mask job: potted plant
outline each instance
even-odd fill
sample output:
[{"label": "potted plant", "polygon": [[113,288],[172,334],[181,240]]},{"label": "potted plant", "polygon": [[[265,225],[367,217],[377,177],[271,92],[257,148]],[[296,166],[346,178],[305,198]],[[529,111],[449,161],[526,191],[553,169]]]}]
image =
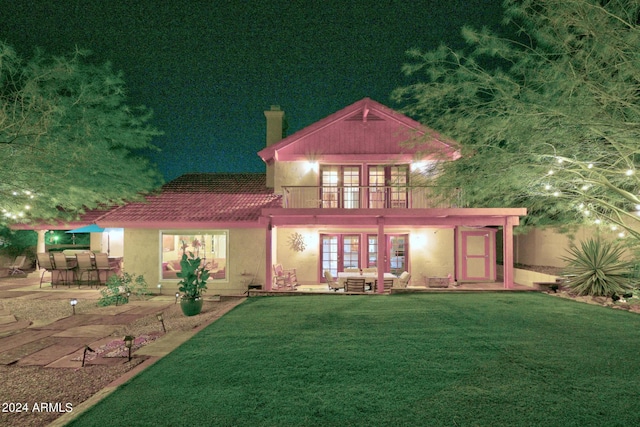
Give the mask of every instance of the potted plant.
[{"label": "potted plant", "polygon": [[183,312],[186,316],[198,315],[201,311],[203,303],[202,295],[207,289],[207,280],[209,277],[209,272],[201,261],[200,257],[195,257],[191,251],[187,254],[183,253],[180,264],[182,270],[177,273],[177,277],[181,279],[178,284],[179,290],[182,294],[180,302],[181,308]]}]

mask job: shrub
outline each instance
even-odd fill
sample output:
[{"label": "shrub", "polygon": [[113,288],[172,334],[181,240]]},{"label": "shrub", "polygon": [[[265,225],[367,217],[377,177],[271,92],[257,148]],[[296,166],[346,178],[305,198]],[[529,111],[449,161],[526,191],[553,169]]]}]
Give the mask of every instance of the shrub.
[{"label": "shrub", "polygon": [[623,247],[616,243],[591,238],[586,241],[581,242],[581,249],[573,245],[568,251],[570,256],[561,258],[568,263],[563,273],[574,276],[569,279],[567,285],[579,295],[604,296],[611,296],[615,294],[625,294],[633,289],[633,280],[629,277],[634,265],[632,262],[622,260],[624,253]]},{"label": "shrub", "polygon": [[118,304],[127,303],[130,298],[120,296],[121,292],[129,293],[138,297],[144,297],[150,294],[147,283],[143,275],[130,274],[126,272],[122,272],[122,274],[110,276],[106,283],[106,287],[100,290],[101,297],[98,301],[98,306],[107,306],[118,303]]}]

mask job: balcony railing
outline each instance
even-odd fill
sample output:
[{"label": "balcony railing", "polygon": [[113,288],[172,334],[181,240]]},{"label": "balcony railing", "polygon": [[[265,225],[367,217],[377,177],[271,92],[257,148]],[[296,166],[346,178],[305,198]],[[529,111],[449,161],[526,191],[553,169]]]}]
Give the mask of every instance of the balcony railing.
[{"label": "balcony railing", "polygon": [[441,192],[432,186],[325,186],[321,187],[313,186],[283,186],[284,200],[283,207],[288,208],[341,208],[354,209],[363,208],[380,209],[389,208],[393,209],[442,208],[448,208],[463,207],[462,191],[454,187],[448,191]]}]

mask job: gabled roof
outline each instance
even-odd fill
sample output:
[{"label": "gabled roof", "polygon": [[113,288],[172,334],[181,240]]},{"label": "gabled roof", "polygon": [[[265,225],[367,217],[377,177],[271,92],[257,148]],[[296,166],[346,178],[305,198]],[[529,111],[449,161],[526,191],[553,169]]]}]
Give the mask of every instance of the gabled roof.
[{"label": "gabled roof", "polygon": [[266,163],[283,160],[316,160],[337,161],[353,159],[390,160],[414,160],[419,153],[429,152],[423,158],[440,158],[455,159],[459,157],[459,149],[455,141],[445,138],[432,129],[369,98],[363,99],[261,150],[258,154]]},{"label": "gabled roof", "polygon": [[104,215],[95,222],[103,227],[138,228],[174,228],[178,229],[216,227],[246,227],[259,226],[258,221],[262,209],[281,207],[281,196],[274,194],[272,189],[266,187],[266,174],[236,173],[193,173],[181,176],[163,186],[159,194],[147,197],[147,202],[129,203]]}]

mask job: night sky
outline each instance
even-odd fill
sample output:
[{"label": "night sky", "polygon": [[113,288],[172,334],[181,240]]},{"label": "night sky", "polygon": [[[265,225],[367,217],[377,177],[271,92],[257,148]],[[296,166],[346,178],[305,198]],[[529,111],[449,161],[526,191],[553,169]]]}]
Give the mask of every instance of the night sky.
[{"label": "night sky", "polygon": [[301,1],[139,0],[135,1],[65,0],[2,0],[0,10],[0,39],[15,47],[22,56],[30,56],[37,45],[52,54],[69,53],[77,47],[90,49],[98,62],[111,61],[115,69],[124,71],[131,105],[144,105],[154,110],[153,124],[166,134],[153,142],[163,150],[152,157],[168,181],[186,172],[264,172],[264,164],[255,153],[265,146],[265,122],[263,111],[276,103],[287,113],[290,134],[364,97],[369,97],[393,108],[398,108],[389,99],[392,89],[410,82],[400,71],[408,48],[432,49],[443,43],[455,47],[462,47],[460,28],[465,24],[498,28],[501,17],[501,0],[333,1]]}]

